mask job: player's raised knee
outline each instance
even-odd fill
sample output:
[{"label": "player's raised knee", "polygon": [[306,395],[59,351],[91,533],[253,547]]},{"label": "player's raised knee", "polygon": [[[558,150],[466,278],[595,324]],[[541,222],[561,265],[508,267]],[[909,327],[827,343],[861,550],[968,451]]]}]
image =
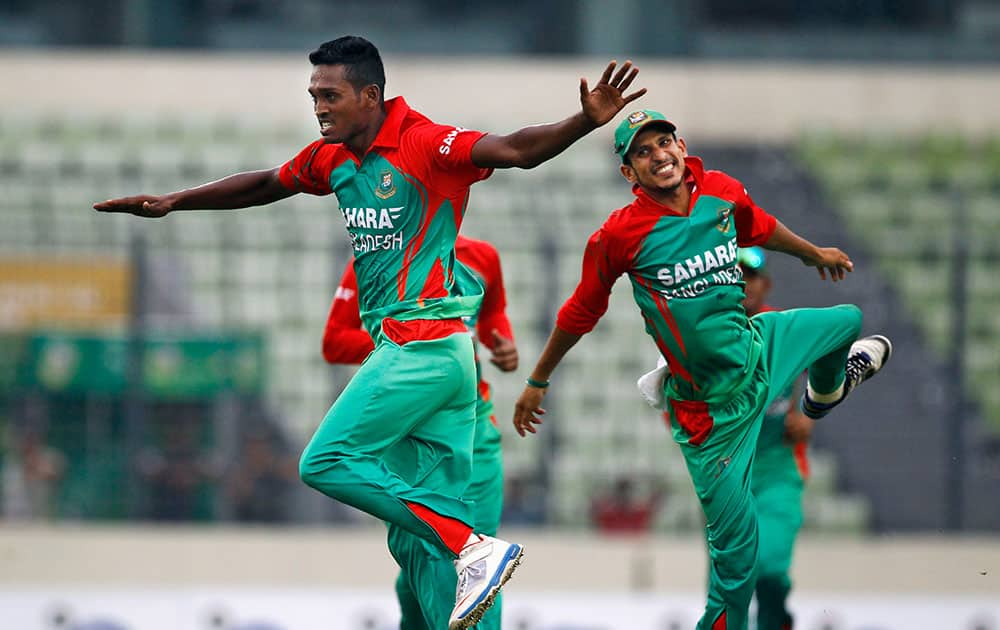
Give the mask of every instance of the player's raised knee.
[{"label": "player's raised knee", "polygon": [[347,463],[348,456],[341,450],[321,449],[313,448],[311,444],[303,451],[299,464],[299,477],[305,484],[334,498],[339,498],[345,482],[345,474],[349,468]]},{"label": "player's raised knee", "polygon": [[863,312],[859,307],[853,304],[842,304],[835,307],[843,312],[843,316],[845,320],[845,326],[851,327],[852,334],[856,337],[860,335],[862,327],[863,317]]},{"label": "player's raised knee", "polygon": [[299,465],[299,475],[301,480],[310,487],[317,488],[320,482],[321,472],[322,469],[320,459],[314,451],[307,447],[303,452],[300,458]]}]

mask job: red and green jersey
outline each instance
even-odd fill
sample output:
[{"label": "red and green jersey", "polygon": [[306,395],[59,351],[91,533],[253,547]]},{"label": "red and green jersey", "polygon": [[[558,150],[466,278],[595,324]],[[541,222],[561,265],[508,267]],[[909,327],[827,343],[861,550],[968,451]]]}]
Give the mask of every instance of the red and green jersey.
[{"label": "red and green jersey", "polygon": [[[455,246],[459,265],[456,265],[456,274],[469,273],[475,274],[484,288],[483,299],[479,311],[463,319],[479,342],[489,348],[494,346],[493,329],[508,339],[513,339],[512,328],[506,313],[506,297],[499,256],[496,249],[488,242],[473,239],[458,235]],[[332,302],[323,337],[322,350],[324,358],[330,363],[360,364],[374,348],[373,340],[363,327],[359,311],[358,289],[353,260],[347,265]],[[477,357],[477,367],[479,374],[479,406],[488,403],[491,398],[491,387],[482,377]]]},{"label": "red and green jersey", "polygon": [[449,319],[469,316],[477,310],[483,290],[473,282],[465,282],[454,274],[454,245],[468,201],[470,184],[488,177],[492,171],[475,166],[471,159],[471,149],[484,133],[433,123],[398,97],[385,102],[387,115],[370,149],[360,158],[342,144],[327,144],[322,139],[311,144],[280,168],[280,180],[290,190],[318,195],[336,194],[352,242],[361,316],[368,331],[377,336],[384,317],[400,321]]},{"label": "red and green jersey", "polygon": [[686,157],[686,183],[693,191],[688,214],[679,214],[652,199],[637,186],[632,190],[637,197],[631,204],[612,213],[600,229],[592,235],[585,249],[581,282],[559,312],[557,326],[573,335],[589,332],[606,311],[612,286],[620,275],[627,274],[647,330],[670,367],[669,392],[670,398],[718,403],[726,401],[748,381],[761,350],[743,306],[744,285],[737,259],[737,247],[765,244],[776,228],[776,219],[757,206],[739,181],[719,171],[706,171],[698,158]]}]

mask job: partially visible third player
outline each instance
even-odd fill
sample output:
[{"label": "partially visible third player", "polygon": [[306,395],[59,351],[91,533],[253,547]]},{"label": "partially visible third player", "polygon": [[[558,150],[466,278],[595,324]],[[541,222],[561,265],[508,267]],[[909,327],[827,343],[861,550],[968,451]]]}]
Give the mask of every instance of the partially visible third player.
[{"label": "partially visible third player", "polygon": [[[755,593],[757,601],[757,630],[792,630],[793,617],[788,609],[787,600],[792,587],[790,571],[795,541],[803,522],[802,498],[805,481],[809,473],[807,448],[814,421],[803,414],[795,403],[798,379],[794,379],[783,389],[766,410],[761,426],[752,472],[751,489],[756,501],[759,531],[759,553]],[[743,274],[746,296],[743,303],[749,317],[774,310],[766,301],[772,289],[772,278],[766,264],[766,254],[760,247],[739,249],[738,258]]]}]

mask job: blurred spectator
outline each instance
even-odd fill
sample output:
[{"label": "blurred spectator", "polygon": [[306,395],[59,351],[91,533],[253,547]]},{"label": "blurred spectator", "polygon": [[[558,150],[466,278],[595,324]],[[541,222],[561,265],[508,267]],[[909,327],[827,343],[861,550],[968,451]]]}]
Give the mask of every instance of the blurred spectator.
[{"label": "blurred spectator", "polygon": [[49,628],[52,630],[130,630],[127,626],[110,618],[105,617],[86,620],[77,620],[73,611],[69,608],[64,606],[60,606],[51,612],[49,619]]},{"label": "blurred spectator", "polygon": [[544,495],[538,486],[519,476],[508,476],[505,486],[504,495],[504,502],[501,520],[501,525],[508,526],[532,526],[541,525],[545,522],[546,508]]},{"label": "blurred spectator", "polygon": [[970,630],[995,630],[998,626],[995,619],[991,615],[983,613],[985,614],[980,615],[973,619],[969,625]]},{"label": "blurred spectator", "polygon": [[649,530],[660,503],[662,493],[658,489],[641,498],[637,495],[635,482],[631,478],[621,477],[615,482],[611,492],[594,498],[591,505],[591,516],[593,524],[603,533],[641,533]]},{"label": "blurred spectator", "polygon": [[218,609],[211,612],[208,617],[206,627],[209,630],[285,630],[285,627],[276,623],[264,620],[236,621],[232,612],[224,609]]},{"label": "blurred spectator", "polygon": [[38,429],[26,427],[19,430],[14,430],[13,445],[4,461],[2,485],[2,509],[4,518],[20,520],[47,519],[55,517],[55,504],[66,470],[66,458],[59,450],[46,444]]},{"label": "blurred spectator", "polygon": [[270,523],[285,522],[289,516],[289,503],[294,483],[298,480],[297,459],[289,455],[274,429],[261,427],[250,430],[244,435],[239,459],[228,473],[226,483],[235,518],[240,521]]},{"label": "blurred spectator", "polygon": [[212,457],[203,455],[197,437],[197,423],[182,416],[173,422],[165,423],[163,446],[146,448],[139,456],[137,466],[139,474],[146,483],[148,505],[145,516],[157,521],[175,521],[204,520],[212,516],[213,507],[208,497],[211,493],[210,483],[219,478],[219,465]]}]

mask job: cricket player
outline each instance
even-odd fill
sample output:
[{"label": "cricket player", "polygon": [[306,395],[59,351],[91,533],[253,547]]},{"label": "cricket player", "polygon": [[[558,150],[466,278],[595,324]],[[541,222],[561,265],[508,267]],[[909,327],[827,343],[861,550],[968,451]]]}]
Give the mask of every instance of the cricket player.
[{"label": "cricket player", "polygon": [[[389,537],[396,539],[389,547],[404,557],[398,564],[408,569],[399,573],[395,586],[401,612],[401,630],[431,630],[445,627],[452,609],[456,577],[450,558],[440,553],[432,546],[402,529],[390,527]],[[506,295],[498,251],[489,243],[459,235],[456,241],[456,259],[476,275],[484,288],[482,305],[476,315],[465,320],[480,345],[491,350],[491,363],[504,372],[515,371],[519,362],[511,325],[506,313]],[[499,526],[503,503],[503,464],[500,433],[495,419],[491,387],[483,376],[481,363],[477,352],[476,364],[479,375],[472,476],[465,497],[474,502],[474,528],[481,533],[494,537]],[[324,359],[333,364],[361,364],[374,349],[374,342],[362,325],[357,296],[357,284],[352,260],[347,264],[333,300],[323,336],[322,349]],[[501,630],[501,606],[499,602],[489,609],[476,627],[480,630]]]},{"label": "cricket player", "polygon": [[515,406],[513,422],[518,434],[534,433],[544,411],[540,406],[554,369],[569,350],[606,312],[611,288],[618,277],[627,273],[644,323],[667,365],[656,393],[670,416],[674,440],[679,444],[706,517],[711,566],[708,599],[698,630],[744,630],[748,624],[748,608],[755,587],[759,537],[757,512],[751,489],[751,468],[765,411],[793,378],[808,368],[808,380],[801,404],[804,414],[815,419],[825,416],[865,380],[877,373],[891,356],[890,340],[880,335],[859,339],[863,314],[853,305],[763,313],[749,319],[743,306],[744,285],[737,255],[739,246],[758,246],[790,254],[818,269],[821,279],[842,280],[854,267],[848,255],[835,247],[819,247],[799,236],[755,204],[742,184],[727,174],[706,169],[700,159],[687,155],[685,141],[676,135],[676,126],[657,111],[641,110],[629,114],[616,128],[613,148],[622,161],[620,171],[636,195],[632,203],[612,213],[586,245],[580,284],[558,313],[557,323]]},{"label": "cricket player", "polygon": [[525,127],[503,136],[435,123],[411,108],[402,97],[385,99],[385,74],[378,49],[363,37],[347,36],[324,43],[308,56],[313,68],[308,89],[321,137],[281,167],[232,175],[200,186],[162,195],[139,195],[96,203],[95,210],[156,218],[178,210],[233,209],[269,204],[298,193],[335,195],[353,246],[362,320],[376,347],[323,419],[300,458],[300,478],[316,490],[418,536],[454,559],[459,582],[448,630],[467,629],[481,618],[523,557],[522,546],[474,532],[472,503],[462,497],[472,473],[477,381],[472,340],[462,319],[476,313],[483,291],[473,277],[456,272],[454,245],[468,202],[470,185],[488,177],[495,168],[532,168],[561,153],[580,138],[611,120],[625,105],[646,93],[643,88],[625,96],[638,71],[628,60],[620,68],[612,61],[593,90],[583,78],[579,80],[581,110],[559,122]]}]

